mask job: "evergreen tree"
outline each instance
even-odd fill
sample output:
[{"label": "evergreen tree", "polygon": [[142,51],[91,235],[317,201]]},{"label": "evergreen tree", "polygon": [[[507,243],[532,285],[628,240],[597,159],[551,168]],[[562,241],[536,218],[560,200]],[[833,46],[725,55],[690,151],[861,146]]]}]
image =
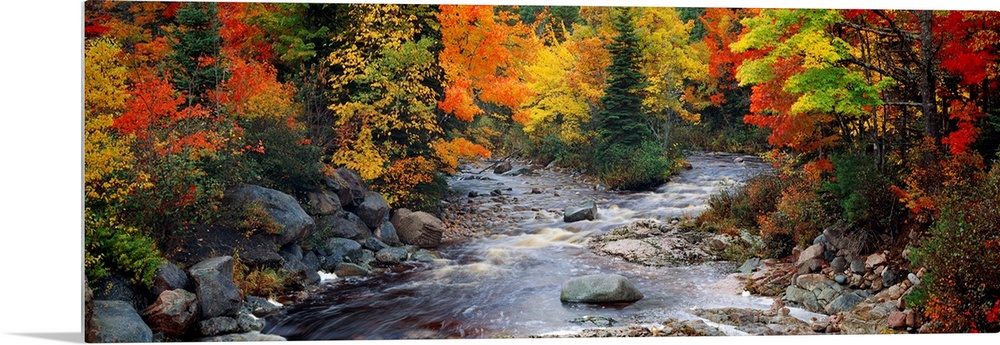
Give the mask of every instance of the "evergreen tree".
[{"label": "evergreen tree", "polygon": [[633,15],[628,8],[620,8],[615,15],[612,22],[618,33],[607,49],[612,57],[612,63],[606,70],[611,76],[605,91],[605,95],[601,98],[604,108],[599,114],[600,133],[602,141],[591,163],[601,178],[610,188],[630,190],[642,190],[665,183],[671,172],[672,162],[664,157],[665,149],[659,141],[654,139],[653,132],[644,120],[647,115],[643,112],[643,100],[644,96],[641,92],[646,86],[645,77],[640,70],[641,55],[633,21]]},{"label": "evergreen tree", "polygon": [[604,95],[601,99],[605,109],[600,112],[601,135],[607,145],[614,145],[618,144],[631,147],[637,146],[652,136],[652,132],[643,120],[642,102],[643,98],[639,92],[645,87],[644,77],[639,68],[640,57],[639,40],[634,31],[633,16],[630,10],[625,8],[618,10],[612,23],[618,32],[613,41],[607,48],[612,56],[612,64],[607,70],[611,77]]},{"label": "evergreen tree", "polygon": [[175,65],[173,80],[178,89],[187,92],[189,105],[193,104],[204,103],[203,95],[206,91],[216,89],[224,77],[223,70],[218,64],[220,40],[217,16],[217,3],[189,3],[177,10],[176,21],[176,26],[172,31],[175,43],[170,57]]}]

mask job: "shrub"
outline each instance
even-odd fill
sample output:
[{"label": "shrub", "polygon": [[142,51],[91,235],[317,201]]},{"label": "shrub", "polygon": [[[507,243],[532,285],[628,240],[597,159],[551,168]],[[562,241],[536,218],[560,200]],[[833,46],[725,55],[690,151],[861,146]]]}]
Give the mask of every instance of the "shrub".
[{"label": "shrub", "polygon": [[251,268],[241,262],[239,258],[238,254],[234,254],[233,278],[236,284],[244,294],[249,295],[263,297],[271,297],[275,294],[283,291],[286,279],[279,270],[272,268]]},{"label": "shrub", "polygon": [[132,283],[151,286],[159,266],[164,261],[153,239],[135,228],[120,224],[111,216],[96,213],[86,210],[85,215],[85,242],[84,246],[85,264],[85,271],[88,281],[97,281],[112,273],[118,273],[125,277],[129,277]]},{"label": "shrub", "polygon": [[674,159],[666,157],[666,151],[659,142],[647,141],[635,147],[619,144],[610,145],[606,150],[600,151],[594,156],[592,164],[598,176],[609,188],[625,190],[639,190],[648,189],[663,184],[675,170]]},{"label": "shrub", "polygon": [[248,169],[251,176],[247,182],[257,184],[291,194],[297,191],[314,189],[322,178],[320,157],[321,153],[319,148],[309,143],[305,136],[305,129],[287,120],[266,117],[245,121],[241,124],[245,129],[245,151],[241,157]]},{"label": "shrub", "polygon": [[751,177],[743,184],[725,187],[720,192],[709,197],[708,203],[709,209],[697,218],[698,225],[714,228],[725,233],[734,234],[740,229],[751,228],[758,228],[760,217],[774,212],[783,190],[788,186],[790,182],[773,173],[762,173],[762,174]]},{"label": "shrub", "polygon": [[834,167],[834,178],[823,184],[822,191],[827,193],[827,202],[832,214],[837,214],[848,223],[848,230],[845,234],[846,239],[855,244],[850,248],[862,253],[868,253],[883,247],[894,239],[906,214],[902,205],[888,187],[894,184],[894,179],[885,167],[880,170],[871,157],[842,154],[831,157]]},{"label": "shrub", "polygon": [[914,249],[913,261],[915,265],[923,265],[927,270],[923,283],[917,286],[915,293],[910,296],[910,301],[927,317],[928,321],[940,323],[942,332],[1000,332],[1000,277],[997,273],[1000,269],[1000,211],[1000,164],[995,163],[988,174],[966,188],[955,189],[948,193],[940,203],[940,215],[919,248]]}]

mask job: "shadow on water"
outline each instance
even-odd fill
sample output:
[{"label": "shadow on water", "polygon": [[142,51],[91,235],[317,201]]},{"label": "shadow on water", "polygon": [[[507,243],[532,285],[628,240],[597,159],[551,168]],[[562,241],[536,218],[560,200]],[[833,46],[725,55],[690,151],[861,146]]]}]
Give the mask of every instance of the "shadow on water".
[{"label": "shadow on water", "polygon": [[[686,311],[699,307],[746,307],[766,309],[771,300],[727,295],[708,288],[732,270],[731,264],[716,263],[679,267],[647,267],[593,254],[582,244],[586,238],[638,219],[666,220],[701,213],[708,196],[728,184],[738,183],[765,168],[765,164],[755,157],[728,155],[695,154],[688,159],[694,166],[655,191],[640,193],[620,193],[598,190],[574,182],[569,176],[543,171],[539,175],[514,177],[489,174],[490,179],[451,179],[450,185],[461,193],[477,190],[487,193],[498,186],[508,186],[510,195],[537,212],[514,228],[499,229],[491,237],[445,245],[440,248],[442,259],[437,262],[398,269],[383,276],[364,278],[341,278],[327,283],[327,287],[268,319],[264,332],[283,336],[291,340],[455,338],[479,338],[575,332],[588,327],[568,321],[589,315],[609,317],[622,323],[655,324],[668,318],[689,319],[695,317]],[[571,277],[596,273],[615,273],[627,276],[646,297],[632,304],[607,305],[564,304],[559,301],[561,284]],[[585,197],[599,201],[600,213],[597,220],[566,224],[557,216],[546,216],[546,210],[558,210]],[[559,189],[564,196],[534,195],[532,188]]]}]

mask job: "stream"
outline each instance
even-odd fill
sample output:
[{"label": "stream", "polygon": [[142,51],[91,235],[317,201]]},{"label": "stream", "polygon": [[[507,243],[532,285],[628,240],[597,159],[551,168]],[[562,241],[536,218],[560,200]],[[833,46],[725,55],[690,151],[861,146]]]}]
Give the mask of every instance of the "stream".
[{"label": "stream", "polygon": [[[663,222],[696,215],[705,210],[708,196],[768,168],[758,157],[717,153],[693,153],[686,158],[694,168],[682,172],[654,191],[635,193],[608,191],[578,182],[568,174],[545,169],[527,175],[511,176],[493,174],[491,170],[478,174],[482,167],[449,178],[449,186],[462,196],[474,192],[485,195],[478,207],[500,209],[509,221],[497,222],[490,235],[476,239],[450,241],[437,248],[442,258],[433,263],[397,267],[385,274],[366,278],[339,278],[323,282],[327,287],[286,308],[279,317],[267,319],[264,333],[277,334],[292,340],[454,338],[486,338],[575,333],[595,325],[569,322],[585,316],[605,316],[618,321],[617,325],[655,325],[668,318],[697,319],[689,311],[695,308],[752,308],[766,310],[773,301],[770,297],[743,296],[719,284],[739,263],[715,262],[683,267],[649,267],[591,253],[582,243],[587,238],[640,219],[653,219]],[[572,277],[597,273],[613,273],[626,276],[646,297],[634,303],[619,305],[562,304],[559,299],[561,284]],[[565,223],[560,216],[563,208],[587,199],[594,199],[600,208],[597,220]],[[490,191],[501,191],[503,198],[490,198]]]}]

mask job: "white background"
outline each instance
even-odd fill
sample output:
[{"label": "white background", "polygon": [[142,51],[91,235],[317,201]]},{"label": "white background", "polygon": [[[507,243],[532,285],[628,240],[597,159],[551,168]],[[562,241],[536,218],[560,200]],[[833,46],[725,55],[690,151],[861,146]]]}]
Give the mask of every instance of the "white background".
[{"label": "white background", "polygon": [[[38,344],[82,342],[82,55],[82,24],[83,2],[76,0],[4,1],[0,11],[0,58],[2,62],[0,116],[0,231],[0,265],[0,344]],[[551,5],[640,5],[713,7],[908,8],[1000,10],[996,1],[957,0],[928,2],[872,0],[825,1],[723,0],[608,1],[483,0],[479,3]],[[735,341],[757,343],[851,343],[857,341],[891,341],[1000,343],[1000,335],[919,335],[888,338],[875,336],[794,336],[734,339],[721,337],[669,339],[669,343],[696,344],[729,344]],[[530,340],[538,344],[608,344],[605,339],[575,339],[571,340]],[[506,344],[516,340],[476,340],[459,343]],[[665,339],[628,339],[627,343],[664,343]],[[457,343],[453,341],[407,341],[411,343]],[[439,3],[443,1],[410,1],[404,3]],[[478,3],[451,0],[447,3]],[[341,345],[346,342],[317,342]]]}]

